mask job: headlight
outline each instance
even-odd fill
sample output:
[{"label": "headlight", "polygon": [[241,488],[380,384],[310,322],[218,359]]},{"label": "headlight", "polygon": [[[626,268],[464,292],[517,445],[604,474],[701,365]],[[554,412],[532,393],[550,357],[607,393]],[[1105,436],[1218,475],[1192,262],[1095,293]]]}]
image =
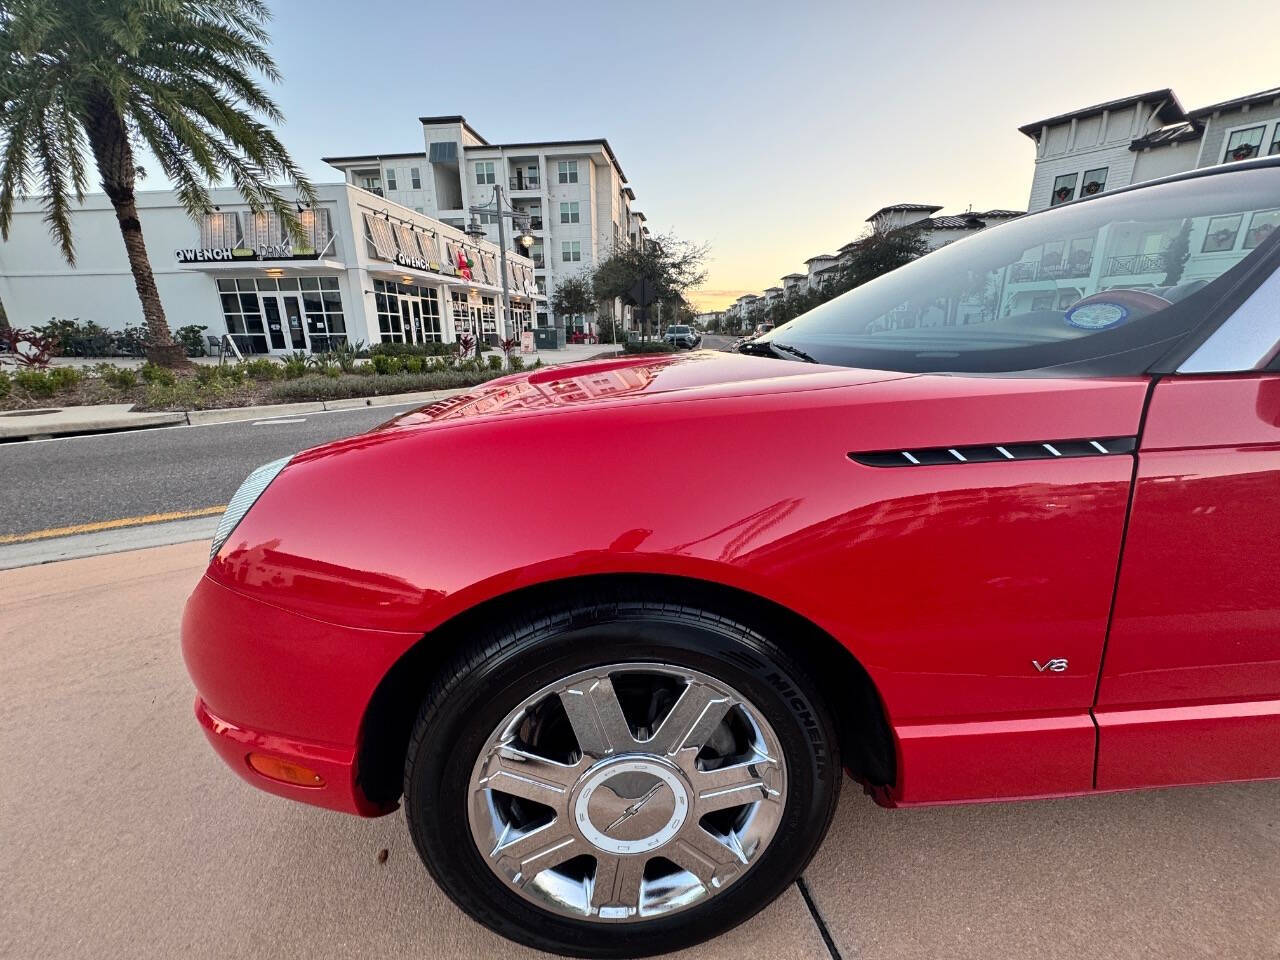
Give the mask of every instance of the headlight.
[{"label": "headlight", "polygon": [[219,523],[213,539],[209,557],[212,559],[266,488],[290,461],[291,457],[285,457],[257,467],[245,480],[231,499]]}]

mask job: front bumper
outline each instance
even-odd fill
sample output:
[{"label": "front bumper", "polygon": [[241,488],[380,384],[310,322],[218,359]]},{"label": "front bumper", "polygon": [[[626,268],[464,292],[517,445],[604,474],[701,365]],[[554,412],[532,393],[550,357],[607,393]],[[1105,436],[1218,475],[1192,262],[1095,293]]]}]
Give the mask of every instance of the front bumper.
[{"label": "front bumper", "polygon": [[[391,667],[420,636],[403,633],[346,627],[304,617],[246,596],[206,575],[188,600],[182,621],[182,646],[185,662],[197,689],[196,716],[216,752],[242,777],[263,790],[307,803],[364,816],[376,816],[393,808],[371,802],[360,788],[358,762],[361,725],[375,689]],[[263,754],[313,770],[323,778],[323,786],[302,786],[267,777],[249,765],[249,753]]]}]

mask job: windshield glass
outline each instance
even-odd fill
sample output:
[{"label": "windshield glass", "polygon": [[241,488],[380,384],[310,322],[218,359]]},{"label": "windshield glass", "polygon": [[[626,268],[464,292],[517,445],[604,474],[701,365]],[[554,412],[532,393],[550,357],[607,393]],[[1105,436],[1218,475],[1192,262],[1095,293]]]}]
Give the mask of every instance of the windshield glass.
[{"label": "windshield glass", "polygon": [[668,328],[668,335],[683,335],[689,333],[689,327],[685,326],[673,326]]},{"label": "windshield glass", "polygon": [[1203,308],[1218,298],[1215,280],[1253,254],[1280,226],[1280,167],[1263,167],[1190,179],[1078,202],[998,226],[942,248],[825,303],[747,345],[754,352],[793,357],[825,363],[913,372],[1028,372],[1075,363],[1084,371],[1112,374],[1140,373],[1205,318]]}]

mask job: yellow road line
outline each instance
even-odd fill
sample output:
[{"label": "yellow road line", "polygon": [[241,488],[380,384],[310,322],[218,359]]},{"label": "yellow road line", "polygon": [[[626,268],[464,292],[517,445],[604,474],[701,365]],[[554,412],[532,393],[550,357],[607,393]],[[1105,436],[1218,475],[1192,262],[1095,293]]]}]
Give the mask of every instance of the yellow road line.
[{"label": "yellow road line", "polygon": [[221,505],[189,510],[152,514],[52,528],[20,534],[0,535],[0,545],[21,543],[72,535],[90,533],[113,529],[151,524],[220,514],[225,511],[227,505]]}]

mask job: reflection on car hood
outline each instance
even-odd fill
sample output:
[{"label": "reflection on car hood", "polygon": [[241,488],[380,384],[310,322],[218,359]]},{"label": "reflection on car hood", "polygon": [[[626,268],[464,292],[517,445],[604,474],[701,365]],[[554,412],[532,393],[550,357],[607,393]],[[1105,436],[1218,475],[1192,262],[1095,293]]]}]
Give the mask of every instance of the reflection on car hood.
[{"label": "reflection on car hood", "polygon": [[403,414],[378,429],[413,426],[467,417],[502,415],[613,401],[638,400],[677,393],[690,398],[768,393],[850,385],[902,378],[909,375],[892,372],[860,370],[710,351],[700,351],[678,355],[636,356],[550,367],[497,379],[470,391]]}]

